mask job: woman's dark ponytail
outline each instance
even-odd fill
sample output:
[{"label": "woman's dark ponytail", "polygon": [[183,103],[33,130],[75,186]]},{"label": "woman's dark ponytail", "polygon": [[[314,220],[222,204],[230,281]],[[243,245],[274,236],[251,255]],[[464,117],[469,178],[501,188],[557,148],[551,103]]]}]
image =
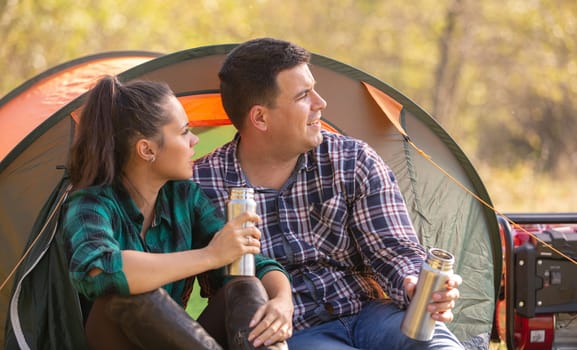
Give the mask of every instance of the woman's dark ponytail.
[{"label": "woman's dark ponytail", "polygon": [[69,164],[69,171],[72,185],[77,189],[89,186],[111,184],[118,178],[124,165],[130,156],[130,146],[137,136],[149,138],[160,135],[160,129],[167,121],[164,111],[164,103],[167,97],[174,94],[165,83],[157,82],[138,81],[122,84],[116,77],[108,76],[98,81],[88,95],[82,111],[75,141],[71,149]]},{"label": "woman's dark ponytail", "polygon": [[82,111],[75,141],[72,147],[69,167],[71,182],[75,188],[81,188],[96,184],[111,183],[114,176],[114,156],[115,142],[113,121],[115,109],[115,96],[119,88],[119,83],[116,77],[105,77],[98,82],[89,94],[85,105]]}]

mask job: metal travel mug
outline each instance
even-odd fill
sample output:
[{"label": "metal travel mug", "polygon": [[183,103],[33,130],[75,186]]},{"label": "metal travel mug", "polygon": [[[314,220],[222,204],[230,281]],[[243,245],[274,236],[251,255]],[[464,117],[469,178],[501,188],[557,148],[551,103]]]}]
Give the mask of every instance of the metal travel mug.
[{"label": "metal travel mug", "polygon": [[431,248],[428,252],[428,256],[421,268],[415,292],[403,319],[401,326],[401,330],[406,336],[416,340],[427,341],[432,338],[435,326],[435,321],[427,310],[427,305],[431,303],[432,292],[445,289],[445,283],[453,273],[454,257],[452,254],[444,250],[436,248]]},{"label": "metal travel mug", "polygon": [[[254,193],[252,188],[232,188],[230,194],[229,201],[227,205],[227,220],[230,220],[245,212],[256,213],[256,203],[254,200]],[[230,264],[226,268],[226,273],[231,276],[255,276],[255,262],[253,254],[245,254]],[[252,225],[252,223],[247,223],[244,225]]]}]

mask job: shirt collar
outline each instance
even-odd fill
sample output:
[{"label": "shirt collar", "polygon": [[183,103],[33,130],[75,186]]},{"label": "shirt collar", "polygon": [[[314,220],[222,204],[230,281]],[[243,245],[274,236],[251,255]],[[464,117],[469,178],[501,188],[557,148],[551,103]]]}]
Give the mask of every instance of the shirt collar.
[{"label": "shirt collar", "polygon": [[158,223],[158,219],[162,219],[166,221],[170,226],[172,223],[172,217],[170,214],[170,209],[168,203],[169,203],[168,196],[166,192],[166,184],[160,189],[155,206],[155,219],[152,226],[156,226]]},{"label": "shirt collar", "polygon": [[[237,132],[234,136],[233,140],[225,146],[228,148],[226,152],[227,158],[225,163],[226,168],[225,183],[230,187],[244,187],[250,185],[245,177],[239,162],[237,154],[239,142],[240,142],[240,134]],[[296,173],[302,170],[309,171],[313,170],[316,166],[316,155],[319,146],[316,147],[301,155],[298,160],[294,172]]]},{"label": "shirt collar", "polygon": [[313,149],[310,150],[299,158],[299,163],[297,163],[297,167],[300,166],[300,170],[304,168],[307,172],[313,170],[316,166],[316,154],[318,147],[318,146]]},{"label": "shirt collar", "polygon": [[234,137],[233,140],[226,145],[227,149],[225,153],[227,158],[225,164],[225,182],[229,188],[236,187],[246,187],[247,183],[246,179],[241,169],[237,154],[238,149],[238,145],[240,141],[240,134],[237,132]]},{"label": "shirt collar", "polygon": [[139,209],[136,205],[125,186],[118,180],[112,187],[117,198],[119,203],[125,211],[130,220],[141,224],[143,220],[143,216]]},{"label": "shirt collar", "polygon": [[[112,186],[119,201],[130,219],[134,222],[142,223],[144,218],[140,210],[122,183],[118,182]],[[151,226],[156,226],[159,222],[160,218],[166,220],[168,224],[171,224],[172,219],[169,210],[166,190],[166,185],[160,189],[155,205],[154,212],[155,216]]]}]

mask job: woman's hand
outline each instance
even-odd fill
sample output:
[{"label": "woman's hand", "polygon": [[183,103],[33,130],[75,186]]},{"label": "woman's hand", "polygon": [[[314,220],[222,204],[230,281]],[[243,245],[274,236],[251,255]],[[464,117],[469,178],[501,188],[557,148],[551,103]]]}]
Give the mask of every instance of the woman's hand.
[{"label": "woman's hand", "polygon": [[263,344],[266,346],[285,340],[291,337],[293,332],[292,319],[294,308],[292,300],[292,293],[290,283],[287,277],[281,271],[270,271],[263,276],[262,283],[270,298],[270,300],[260,307],[253,316],[249,325],[251,331],[248,336],[248,340],[257,348]]},{"label": "woman's hand", "polygon": [[247,339],[252,342],[255,348],[263,344],[266,346],[288,339],[292,336],[292,318],[294,310],[292,302],[287,302],[278,298],[270,300],[259,308],[255,314],[249,326],[253,327]]},{"label": "woman's hand", "polygon": [[[460,293],[457,287],[462,283],[462,279],[458,274],[453,274],[447,281],[445,290],[434,292],[432,295],[433,302],[428,305],[427,309],[431,314],[432,318],[437,321],[444,322],[451,322],[454,317],[452,310],[454,308],[456,300],[460,297]],[[413,275],[405,277],[403,285],[409,298],[412,298],[418,281],[418,277]]]},{"label": "woman's hand", "polygon": [[260,216],[253,214],[247,212],[239,215],[231,220],[218,232],[214,236],[206,248],[214,258],[217,266],[222,266],[230,264],[244,254],[258,254],[260,251],[260,239],[261,233],[259,229],[254,226],[254,224],[260,222]]}]

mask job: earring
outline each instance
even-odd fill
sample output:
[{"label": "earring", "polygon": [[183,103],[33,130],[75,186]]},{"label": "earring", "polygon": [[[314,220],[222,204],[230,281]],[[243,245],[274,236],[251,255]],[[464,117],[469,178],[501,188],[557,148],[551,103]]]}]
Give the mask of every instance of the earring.
[{"label": "earring", "polygon": [[149,163],[153,163],[155,161],[155,157],[153,154],[148,160]]}]

